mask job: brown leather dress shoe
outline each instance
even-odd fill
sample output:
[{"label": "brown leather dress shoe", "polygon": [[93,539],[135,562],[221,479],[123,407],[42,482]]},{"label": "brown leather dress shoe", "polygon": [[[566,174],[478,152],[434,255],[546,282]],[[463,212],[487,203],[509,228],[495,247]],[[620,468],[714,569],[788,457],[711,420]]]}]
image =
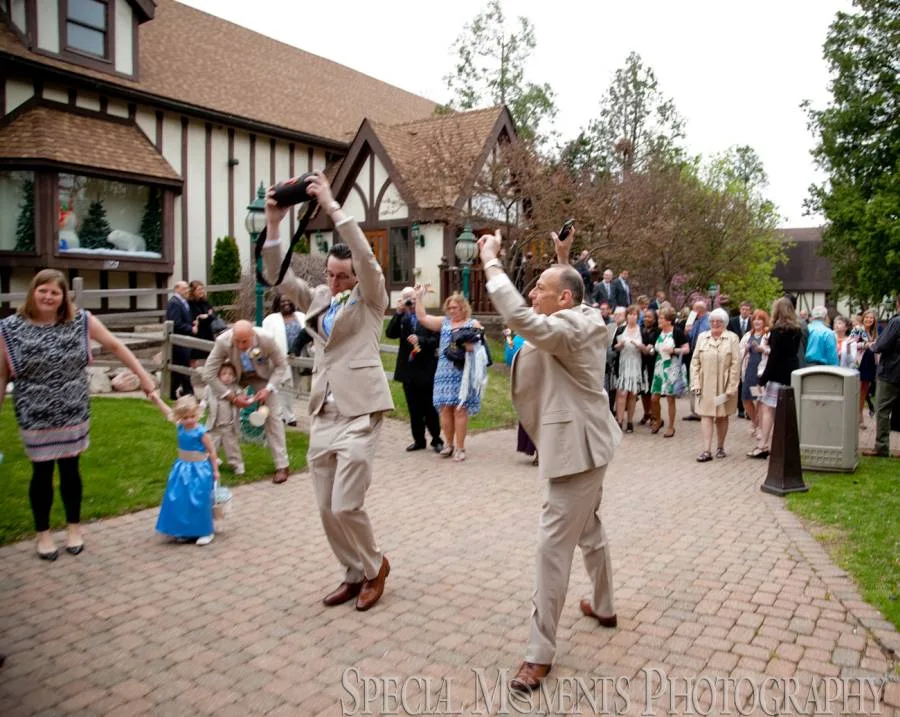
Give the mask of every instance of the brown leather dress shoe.
[{"label": "brown leather dress shoe", "polygon": [[377,576],[373,579],[364,581],[356,606],[357,611],[365,611],[374,606],[383,594],[386,579],[390,571],[390,565],[386,557],[383,557],[382,565]]},{"label": "brown leather dress shoe", "polygon": [[273,483],[278,484],[284,483],[288,480],[289,472],[287,468],[281,468],[276,470],[273,479]]},{"label": "brown leather dress shoe", "polygon": [[355,583],[344,582],[338,588],[323,599],[323,603],[327,606],[336,606],[347,602],[358,596],[363,586],[363,582]]},{"label": "brown leather dress shoe", "polygon": [[584,616],[596,619],[601,627],[613,628],[617,628],[617,616],[613,615],[609,617],[602,617],[594,613],[591,607],[589,600],[583,598],[580,603],[580,607]]},{"label": "brown leather dress shoe", "polygon": [[510,688],[520,692],[531,692],[538,688],[541,682],[549,673],[551,669],[551,665],[526,662],[523,662],[516,675],[510,682]]}]

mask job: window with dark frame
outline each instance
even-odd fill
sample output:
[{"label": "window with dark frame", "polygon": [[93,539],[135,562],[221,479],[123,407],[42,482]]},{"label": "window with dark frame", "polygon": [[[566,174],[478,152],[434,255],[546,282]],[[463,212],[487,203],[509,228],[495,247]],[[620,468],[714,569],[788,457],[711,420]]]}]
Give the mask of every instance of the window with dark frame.
[{"label": "window with dark frame", "polygon": [[67,0],[66,31],[66,44],[68,49],[105,59],[108,57],[109,4],[104,0]]},{"label": "window with dark frame", "polygon": [[410,283],[411,278],[410,261],[409,232],[408,227],[391,227],[389,234],[389,266],[388,270],[389,282],[393,284]]}]

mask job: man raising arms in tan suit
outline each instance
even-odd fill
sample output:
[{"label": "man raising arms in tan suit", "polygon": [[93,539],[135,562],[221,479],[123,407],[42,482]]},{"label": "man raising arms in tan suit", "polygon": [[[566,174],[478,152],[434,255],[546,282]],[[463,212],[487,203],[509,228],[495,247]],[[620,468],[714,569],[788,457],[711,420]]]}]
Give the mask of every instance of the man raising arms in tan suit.
[{"label": "man raising arms in tan suit", "polygon": [[[201,370],[201,375],[216,396],[228,400],[240,410],[255,403],[267,406],[269,410],[264,429],[267,442],[274,460],[276,469],[273,481],[281,484],[288,479],[289,461],[286,449],[284,425],[281,420],[275,390],[288,375],[287,358],[272,337],[245,320],[236,321],[232,329],[223,332],[216,338],[214,347]],[[235,368],[236,384],[243,387],[252,386],[255,392],[253,398],[234,391],[221,382],[218,376],[221,365],[227,361]]]},{"label": "man raising arms in tan suit", "polygon": [[591,597],[581,601],[581,612],[605,627],[617,626],[613,602],[612,573],[606,538],[599,515],[605,469],[622,434],[608,408],[608,398],[604,388],[604,358],[610,334],[599,312],[583,305],[583,280],[568,263],[574,231],[562,243],[554,233],[558,264],[543,272],[529,296],[533,308],[529,308],[497,260],[501,245],[500,232],[480,238],[479,245],[491,300],[510,328],[527,340],[512,362],[512,399],[524,428],[539,449],[541,476],[547,480],[546,498],[539,521],[537,566],[530,634],[524,661],[510,686],[519,691],[534,691],[549,672],[555,655],[557,629],[565,601],[575,545],[581,546],[584,562],[593,587]]},{"label": "man raising arms in tan suit", "polygon": [[[323,526],[333,552],[346,571],[341,585],[322,600],[329,607],[356,599],[356,610],[369,610],[381,597],[390,565],[378,546],[363,502],[372,478],[373,460],[384,412],[394,408],[380,356],[380,338],[388,300],[383,272],[367,240],[352,217],[346,216],[332,195],[328,181],[320,171],[308,180],[307,191],[329,215],[344,243],[333,244],[326,262],[326,284],[313,288],[289,271],[278,289],[306,314],[305,328],[315,341],[315,361],[309,404],[311,423],[308,458]],[[270,193],[267,203],[267,239],[263,252],[268,275],[277,275],[281,263],[279,224],[290,208],[278,206]]]}]

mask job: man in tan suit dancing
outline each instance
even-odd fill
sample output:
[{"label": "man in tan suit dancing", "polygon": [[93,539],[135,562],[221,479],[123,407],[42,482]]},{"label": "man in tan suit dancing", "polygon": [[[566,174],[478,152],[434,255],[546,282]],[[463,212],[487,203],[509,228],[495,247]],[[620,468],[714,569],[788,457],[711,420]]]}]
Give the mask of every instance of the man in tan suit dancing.
[{"label": "man in tan suit dancing", "polygon": [[[285,353],[279,348],[272,337],[246,320],[240,320],[235,323],[232,329],[225,331],[218,336],[201,372],[203,379],[210,387],[216,397],[228,400],[239,409],[257,403],[270,409],[264,427],[266,439],[274,460],[276,469],[273,482],[282,483],[288,479],[289,461],[286,449],[284,425],[280,419],[280,412],[276,397],[276,389],[286,378],[289,370]],[[252,386],[255,392],[253,397],[244,396],[221,382],[218,376],[221,365],[227,361],[235,368],[236,384],[243,387]]]},{"label": "man in tan suit dancing", "polygon": [[[306,314],[305,328],[315,341],[315,361],[309,404],[311,424],[308,458],[323,526],[333,552],[346,571],[341,585],[322,600],[329,607],[357,599],[356,610],[369,610],[380,598],[391,566],[378,547],[363,503],[372,478],[373,460],[384,412],[394,408],[380,356],[380,338],[388,300],[383,272],[367,240],[352,217],[346,216],[332,195],[328,181],[320,171],[308,180],[307,191],[330,216],[341,239],[347,242],[333,244],[326,262],[326,284],[313,288],[289,271],[278,289]],[[278,206],[271,194],[267,202],[267,240],[263,250],[268,275],[276,275],[281,263],[279,224],[289,209]]]},{"label": "man in tan suit dancing", "polygon": [[534,691],[549,672],[555,655],[557,630],[565,600],[575,545],[581,546],[584,562],[593,587],[591,597],[580,602],[581,612],[608,628],[618,624],[613,605],[612,572],[606,538],[599,515],[605,469],[622,434],[609,410],[608,398],[604,388],[604,360],[610,334],[599,312],[583,304],[583,279],[568,262],[574,231],[562,243],[554,233],[558,263],[542,273],[530,295],[532,308],[528,307],[497,259],[501,244],[500,232],[481,238],[479,245],[491,300],[510,328],[527,339],[512,363],[512,399],[524,428],[539,449],[541,476],[547,480],[546,498],[539,523],[537,565],[530,633],[525,660],[509,686],[520,691]]}]

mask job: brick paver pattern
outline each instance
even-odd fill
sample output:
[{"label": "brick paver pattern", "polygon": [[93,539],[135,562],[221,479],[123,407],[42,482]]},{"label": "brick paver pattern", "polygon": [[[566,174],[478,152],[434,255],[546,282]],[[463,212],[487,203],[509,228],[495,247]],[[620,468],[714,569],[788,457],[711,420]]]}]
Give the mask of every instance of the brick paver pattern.
[{"label": "brick paver pattern", "polygon": [[[374,701],[361,705],[362,678],[393,677],[408,688],[407,707],[438,714],[446,705],[461,714],[487,714],[476,680],[491,688],[520,663],[527,637],[542,482],[526,457],[516,454],[514,431],[494,431],[468,437],[466,462],[445,461],[430,451],[407,453],[408,425],[388,420],[377,453],[375,478],[366,504],[392,568],[385,595],[372,611],[359,614],[351,605],[326,609],[320,599],[342,579],[322,531],[308,473],[295,474],[284,486],[261,482],[234,489],[234,509],[209,547],[170,543],[154,533],[155,509],[87,525],[85,553],[75,558],[62,552],[55,564],[37,560],[32,541],[0,548],[0,651],[8,656],[0,675],[0,715],[27,715],[330,715],[390,712],[380,681]],[[728,459],[696,464],[698,425],[679,421],[674,440],[642,430],[626,437],[607,473],[602,513],[611,545],[619,627],[609,631],[580,616],[577,601],[589,591],[578,554],[560,628],[558,657],[547,683],[548,692],[576,679],[626,678],[631,703],[606,703],[606,713],[685,713],[684,700],[671,711],[667,702],[675,680],[719,675],[759,684],[766,677],[793,678],[803,687],[827,677],[897,677],[891,651],[900,652],[900,634],[859,596],[856,586],[778,498],[760,492],[767,465],[742,456],[751,447],[746,421],[733,421]],[[889,681],[879,689],[881,715],[900,714],[900,683]],[[489,711],[519,715],[539,706],[501,702],[497,698]],[[724,698],[708,695],[701,708],[718,715]],[[605,707],[582,703],[571,713],[592,714]],[[661,689],[645,684],[655,674],[670,679]],[[765,714],[744,697],[744,714]]]}]

